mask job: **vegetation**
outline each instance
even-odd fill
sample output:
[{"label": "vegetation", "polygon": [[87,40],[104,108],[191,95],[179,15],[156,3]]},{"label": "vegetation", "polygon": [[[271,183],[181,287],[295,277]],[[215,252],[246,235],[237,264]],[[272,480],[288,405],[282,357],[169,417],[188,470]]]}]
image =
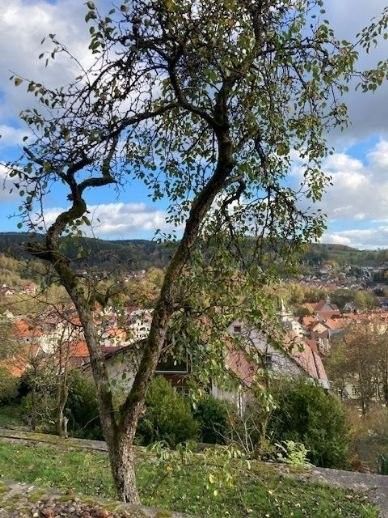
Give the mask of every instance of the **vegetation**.
[{"label": "vegetation", "polygon": [[[349,518],[377,518],[378,512],[366,499],[351,492],[303,482],[282,476],[272,467],[254,462],[249,470],[244,462],[236,460],[234,466],[234,483],[221,488],[213,481],[211,466],[207,465],[204,456],[197,454],[189,464],[182,463],[181,468],[176,471],[179,463],[171,464],[171,460],[161,463],[153,453],[138,452],[137,472],[139,488],[144,504],[165,509],[174,510],[200,516],[219,517],[267,516],[271,518],[308,517],[337,518],[345,516]],[[36,484],[40,486],[51,486],[85,495],[115,498],[116,494],[110,472],[107,455],[95,452],[72,450],[62,450],[60,446],[52,447],[35,445],[31,447],[17,444],[0,443],[0,471],[13,480]]]},{"label": "vegetation", "polygon": [[376,318],[359,324],[355,323],[350,326],[345,334],[340,337],[333,343],[327,363],[328,374],[333,383],[333,387],[343,399],[350,397],[356,397],[363,415],[367,414],[370,408],[377,402],[388,405],[388,333],[385,323]]},{"label": "vegetation", "polygon": [[200,428],[200,441],[205,443],[218,444],[223,444],[230,439],[230,433],[231,429],[229,413],[234,410],[227,404],[208,395],[198,401],[194,410],[194,417],[199,422]]},{"label": "vegetation", "polygon": [[353,469],[363,471],[368,470],[377,471],[379,467],[379,459],[388,453],[388,412],[386,408],[376,405],[370,409],[367,415],[361,416],[358,407],[350,402],[346,405],[346,420],[349,431],[349,463]]},{"label": "vegetation", "polygon": [[343,310],[346,304],[350,303],[354,305],[354,309],[361,310],[371,310],[377,306],[377,300],[375,295],[369,292],[364,290],[359,290],[339,289],[329,294],[331,302],[337,305],[341,311]]},{"label": "vegetation", "polygon": [[[69,256],[75,263],[78,269],[89,268],[98,271],[125,273],[129,271],[144,270],[151,268],[165,268],[176,246],[176,243],[161,243],[157,241],[143,240],[108,240],[84,237],[73,241],[67,240],[66,247]],[[388,250],[359,250],[343,245],[318,243],[307,245],[301,256],[301,268],[308,271],[312,267],[318,267],[327,263],[337,264],[339,268],[349,265],[358,266],[380,266],[388,262]],[[4,282],[9,283],[16,282],[18,286],[23,283],[23,279],[39,279],[39,273],[43,271],[38,262],[31,262],[30,256],[25,247],[31,235],[23,232],[13,233],[0,232],[0,253],[5,257],[18,260],[14,263],[6,263],[10,266],[5,273]],[[383,283],[386,279],[380,279]],[[80,256],[80,247],[82,252]]]},{"label": "vegetation", "polygon": [[16,398],[17,394],[18,384],[18,379],[11,375],[7,369],[0,367],[0,405],[3,405],[9,403]]},{"label": "vegetation", "polygon": [[150,385],[147,394],[145,402],[145,412],[139,423],[138,434],[141,443],[146,445],[161,441],[166,442],[169,446],[174,447],[180,443],[198,438],[198,424],[192,414],[189,402],[177,393],[168,381],[160,376],[154,379]]},{"label": "vegetation", "polygon": [[292,441],[302,443],[308,451],[308,460],[315,465],[326,467],[335,467],[342,468],[346,466],[347,458],[347,448],[349,440],[344,411],[339,400],[331,395],[327,394],[324,390],[315,384],[301,381],[293,381],[284,385],[280,384],[275,393],[276,406],[269,425],[270,433],[275,441]]}]

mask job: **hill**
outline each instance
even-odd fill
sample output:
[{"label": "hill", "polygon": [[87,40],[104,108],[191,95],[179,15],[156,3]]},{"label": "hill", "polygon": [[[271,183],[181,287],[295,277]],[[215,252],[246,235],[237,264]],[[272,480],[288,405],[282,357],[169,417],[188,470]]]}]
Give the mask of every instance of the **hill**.
[{"label": "hill", "polygon": [[[164,267],[168,262],[173,250],[174,244],[161,244],[154,241],[144,240],[106,240],[91,238],[83,238],[70,241],[65,238],[64,243],[68,253],[80,268],[90,267],[109,271],[113,269],[124,271],[146,269],[150,267]],[[340,265],[376,266],[388,261],[388,250],[359,250],[348,246],[333,244],[311,244],[307,248],[302,261],[307,266],[318,266],[326,262],[334,262]],[[0,254],[19,259],[29,259],[32,257],[25,251],[25,244],[31,237],[28,233],[0,233]]]},{"label": "hill", "polygon": [[[86,238],[69,240],[65,238],[63,242],[66,251],[80,269],[88,267],[104,270],[118,269],[124,271],[146,269],[150,267],[164,267],[168,262],[172,250],[171,245],[163,244],[147,240],[114,240],[110,241],[92,238]],[[31,255],[26,251],[25,246],[31,236],[26,233],[0,233],[0,254],[19,259],[31,259]],[[33,238],[39,240],[39,235]]]}]

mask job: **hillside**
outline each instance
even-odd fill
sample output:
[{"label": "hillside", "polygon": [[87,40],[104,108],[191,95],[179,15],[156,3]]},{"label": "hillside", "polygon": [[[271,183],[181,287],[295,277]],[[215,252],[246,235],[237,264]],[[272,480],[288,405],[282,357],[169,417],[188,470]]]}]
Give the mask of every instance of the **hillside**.
[{"label": "hillside", "polygon": [[[137,478],[141,496],[145,505],[182,513],[186,516],[227,517],[265,516],[273,518],[304,517],[341,518],[378,518],[378,510],[364,493],[357,493],[349,489],[317,484],[308,471],[299,468],[289,475],[283,473],[291,470],[287,467],[283,470],[277,466],[254,461],[247,466],[247,462],[236,460],[231,462],[229,469],[233,468],[232,482],[226,482],[225,453],[208,451],[207,455],[189,454],[189,462],[182,462],[180,452],[169,450],[165,460],[159,459],[151,452],[137,448]],[[118,501],[114,502],[115,495],[106,452],[70,446],[68,442],[53,436],[56,445],[33,443],[19,444],[8,443],[6,439],[0,439],[0,471],[18,483],[38,484],[30,501],[39,502],[55,487],[66,494],[59,498],[61,502],[66,502],[76,495],[76,502],[101,503],[101,498],[109,498],[109,508],[117,509]],[[11,499],[7,497],[7,486],[0,480],[0,506],[9,504]],[[74,509],[72,516],[119,517],[121,513],[107,514],[75,514]],[[163,511],[154,515],[160,517],[174,516],[170,511]],[[129,516],[146,516],[137,512]],[[8,509],[14,511],[15,502]],[[42,513],[38,516],[55,516]],[[27,505],[25,496],[22,504]]]},{"label": "hillside", "polygon": [[[160,244],[154,241],[144,240],[105,240],[90,238],[82,238],[71,242],[64,240],[64,246],[67,247],[67,251],[80,268],[89,267],[105,270],[119,269],[123,271],[145,269],[153,266],[162,267],[166,265],[171,255],[174,245]],[[343,245],[329,244],[311,244],[305,254],[303,262],[307,265],[319,265],[327,261],[333,261],[340,265],[347,264],[369,266],[376,266],[388,261],[388,250],[360,250]],[[27,233],[0,233],[0,253],[19,259],[27,259],[31,256],[26,252],[24,246],[26,242],[31,237]]]},{"label": "hillside", "polygon": [[[145,240],[133,240],[111,241],[89,238],[83,238],[70,241],[64,240],[64,245],[67,249],[66,251],[72,258],[79,268],[91,267],[103,270],[108,270],[117,269],[125,271],[130,270],[146,269],[153,266],[158,267],[162,267],[166,265],[171,254],[171,247],[167,245]],[[25,244],[32,237],[28,234],[24,233],[0,233],[0,254],[19,259],[31,259],[30,254],[25,249]]]}]

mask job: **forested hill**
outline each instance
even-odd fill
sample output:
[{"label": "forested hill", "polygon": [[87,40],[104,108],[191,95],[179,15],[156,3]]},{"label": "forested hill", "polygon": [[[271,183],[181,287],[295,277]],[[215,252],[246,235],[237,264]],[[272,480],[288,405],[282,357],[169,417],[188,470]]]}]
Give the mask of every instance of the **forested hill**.
[{"label": "forested hill", "polygon": [[[115,268],[122,270],[133,270],[146,269],[152,266],[161,267],[165,266],[171,256],[174,245],[161,244],[147,240],[104,240],[89,238],[85,238],[76,241],[76,245],[72,242],[64,240],[67,250],[80,267],[93,267],[105,270],[111,270]],[[367,266],[381,265],[388,260],[388,250],[379,250],[375,251],[365,250],[358,250],[347,246],[331,244],[314,244],[309,246],[304,256],[305,265],[319,265],[331,260],[340,265],[349,264]],[[20,259],[26,259],[30,257],[23,246],[30,237],[27,233],[0,233],[0,253]]]},{"label": "forested hill", "polygon": [[[145,240],[122,240],[112,241],[89,238],[82,238],[82,240],[76,238],[72,241],[64,239],[64,244],[67,248],[67,252],[80,267],[94,267],[103,270],[112,270],[116,268],[124,271],[146,269],[153,266],[158,267],[162,267],[166,265],[172,253],[172,246],[158,243],[153,241]],[[31,237],[25,233],[0,233],[0,254],[6,255],[20,259],[26,259],[31,258],[30,254],[25,250],[25,244]]]}]

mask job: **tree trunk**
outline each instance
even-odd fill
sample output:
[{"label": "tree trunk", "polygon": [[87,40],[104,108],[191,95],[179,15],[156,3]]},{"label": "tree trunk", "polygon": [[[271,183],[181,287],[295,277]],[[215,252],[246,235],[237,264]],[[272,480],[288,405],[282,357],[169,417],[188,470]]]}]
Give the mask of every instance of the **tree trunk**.
[{"label": "tree trunk", "polygon": [[[137,489],[135,469],[135,454],[133,446],[133,439],[124,433],[120,433],[115,443],[109,449],[111,466],[113,478],[119,499],[125,502],[133,504],[140,504],[140,497]],[[134,435],[136,428],[135,425],[130,432],[130,435]]]},{"label": "tree trunk", "polygon": [[67,401],[68,395],[68,391],[67,387],[60,386],[59,389],[57,409],[58,409],[57,420],[57,432],[60,437],[67,437],[67,432],[65,429],[65,420],[64,411]]}]

